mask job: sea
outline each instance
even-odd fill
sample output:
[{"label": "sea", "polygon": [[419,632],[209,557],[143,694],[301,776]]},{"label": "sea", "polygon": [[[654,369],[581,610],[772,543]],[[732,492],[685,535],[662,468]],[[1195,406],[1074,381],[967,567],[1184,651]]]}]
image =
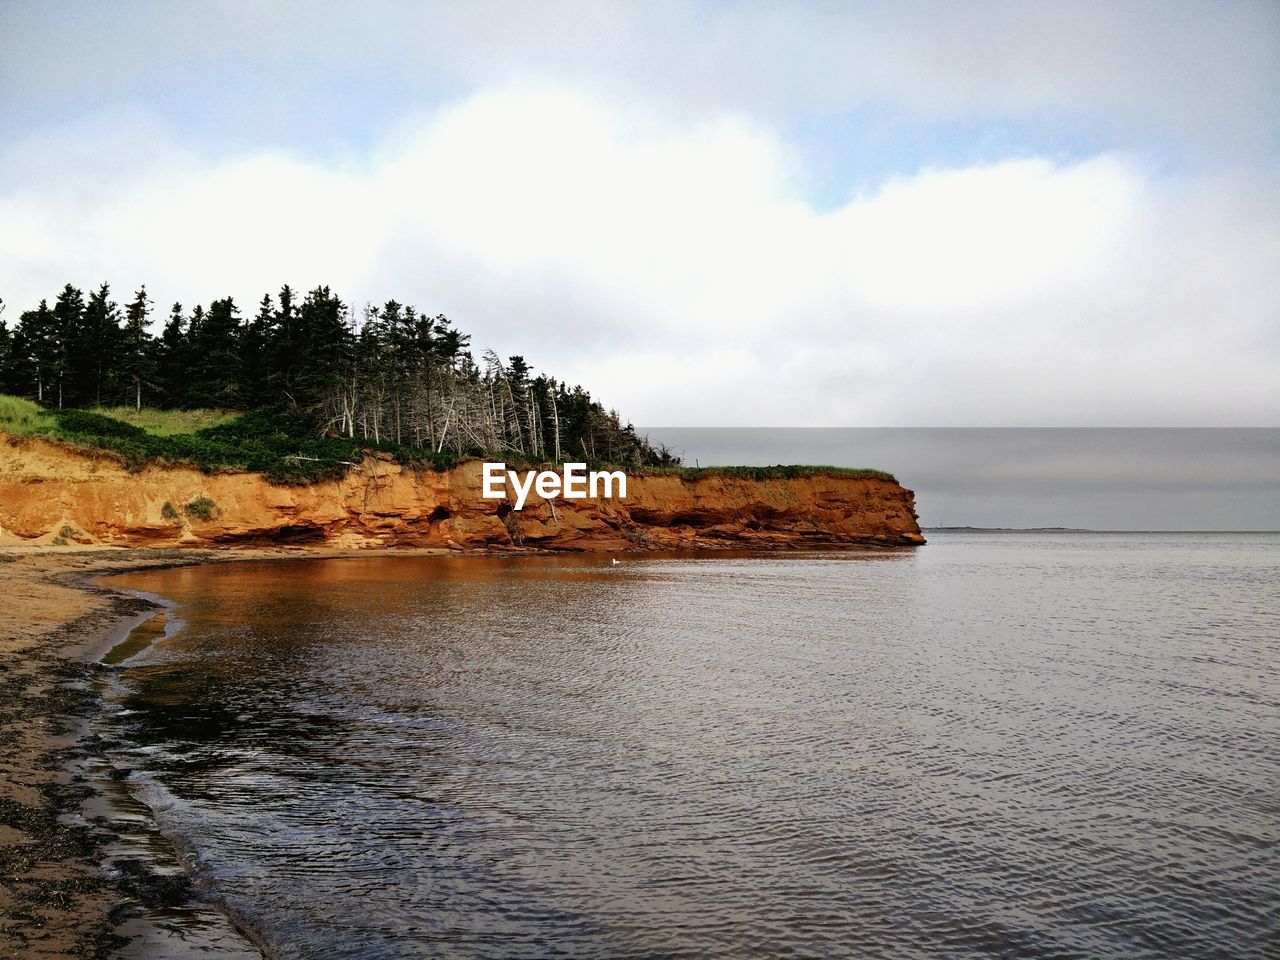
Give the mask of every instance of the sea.
[{"label": "sea", "polygon": [[[268,956],[343,958],[1272,958],[1280,956],[1280,534],[937,533],[922,548],[776,553],[399,557],[251,562],[132,573],[109,582],[165,599],[167,612],[117,652],[99,730],[116,783],[180,853],[201,911],[222,915]],[[154,916],[134,955],[199,955],[208,945],[178,913]]]}]

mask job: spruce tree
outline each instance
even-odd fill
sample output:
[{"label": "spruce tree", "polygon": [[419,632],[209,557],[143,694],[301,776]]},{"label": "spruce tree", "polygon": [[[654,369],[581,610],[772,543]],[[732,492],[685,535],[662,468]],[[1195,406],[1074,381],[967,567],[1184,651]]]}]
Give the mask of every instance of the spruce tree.
[{"label": "spruce tree", "polygon": [[239,345],[240,325],[238,309],[231,297],[211,302],[207,313],[203,313],[199,322],[193,321],[189,337],[196,406],[235,407],[240,405],[239,389],[240,381]]},{"label": "spruce tree", "polygon": [[380,310],[368,305],[358,333],[347,306],[326,286],[315,287],[302,299],[286,285],[275,304],[267,295],[253,319],[242,325],[235,302],[228,298],[194,308],[187,322],[181,304],[174,304],[158,341],[146,330],[151,307],[145,287],[138,290],[122,316],[105,283],[86,297],[68,283],[51,308],[46,300],[20,316],[16,329],[0,322],[0,387],[61,407],[126,399],[138,410],[145,401],[164,407],[214,406],[243,409],[285,408],[310,421],[315,429],[462,453],[522,452],[531,456],[667,464],[677,462],[668,451],[657,449],[580,387],[569,388],[544,374],[536,377],[522,355],[511,356],[506,365],[489,350],[480,369],[469,349],[470,340],[442,315],[432,316],[391,299]]},{"label": "spruce tree", "polygon": [[239,348],[239,394],[247,408],[254,409],[271,405],[275,399],[271,396],[268,361],[270,348],[276,325],[276,316],[272,297],[268,294],[261,299],[258,313],[245,324],[241,334]]},{"label": "spruce tree", "polygon": [[105,396],[110,396],[116,354],[121,336],[119,306],[110,299],[110,288],[106,282],[91,293],[82,313],[80,323],[75,335],[69,366],[74,386],[74,405],[101,405]]},{"label": "spruce tree", "polygon": [[67,283],[56,299],[53,311],[52,338],[52,361],[50,367],[50,384],[57,407],[62,408],[66,399],[76,393],[75,385],[67,382],[83,338],[82,325],[85,305],[82,291]]},{"label": "spruce tree", "polygon": [[119,373],[137,412],[141,409],[144,385],[148,390],[155,386],[157,370],[155,342],[146,327],[151,305],[144,286],[135,293],[135,297],[126,307],[124,328],[122,332],[117,364]]},{"label": "spruce tree", "polygon": [[23,313],[13,335],[7,385],[14,392],[31,397],[43,405],[52,395],[51,388],[59,350],[56,334],[56,320],[47,300],[42,299],[37,308]]},{"label": "spruce tree", "polygon": [[342,368],[350,356],[354,333],[350,325],[347,306],[327,286],[314,288],[298,308],[295,327],[296,349],[293,401],[301,408],[311,410],[322,402],[326,391],[340,380]]},{"label": "spruce tree", "polygon": [[186,321],[182,304],[174,302],[157,346],[157,362],[159,386],[163,407],[181,406],[186,391],[187,361]]},{"label": "spruce tree", "polygon": [[267,363],[266,380],[267,390],[271,403],[283,406],[296,407],[294,396],[300,350],[298,340],[295,291],[287,284],[281,288],[271,336],[267,341],[265,353]]}]

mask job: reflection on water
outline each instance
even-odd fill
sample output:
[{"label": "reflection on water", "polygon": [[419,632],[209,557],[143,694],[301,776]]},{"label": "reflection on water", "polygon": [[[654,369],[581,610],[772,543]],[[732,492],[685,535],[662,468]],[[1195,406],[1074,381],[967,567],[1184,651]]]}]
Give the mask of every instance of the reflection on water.
[{"label": "reflection on water", "polygon": [[1279,807],[1280,538],[1208,536],[951,536],[916,551],[771,557],[637,558],[612,568],[607,558],[381,558],[182,569],[131,575],[120,581],[176,600],[188,628],[131,666],[117,732],[162,823],[188,842],[205,879],[285,956],[632,957],[760,956],[1263,957],[1274,951]]},{"label": "reflection on water", "polygon": [[101,662],[110,666],[118,665],[142,652],[166,637],[170,628],[167,611],[164,610],[132,628],[124,640],[114,645],[102,658]]}]

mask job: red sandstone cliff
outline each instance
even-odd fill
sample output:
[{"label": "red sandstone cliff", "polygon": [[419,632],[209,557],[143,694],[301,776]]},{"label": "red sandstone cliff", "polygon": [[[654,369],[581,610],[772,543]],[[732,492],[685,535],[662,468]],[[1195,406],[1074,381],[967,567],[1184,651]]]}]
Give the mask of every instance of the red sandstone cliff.
[{"label": "red sandstone cliff", "polygon": [[[369,458],[341,480],[304,487],[277,487],[252,473],[205,474],[193,469],[152,467],[129,473],[112,455],[85,453],[54,442],[0,436],[0,544],[69,542],[127,546],[196,546],[279,543],[326,543],[343,549],[403,545],[464,548],[521,545],[560,549],[612,551],[701,547],[765,547],[869,543],[899,545],[922,543],[911,491],[894,482],[829,474],[797,479],[753,480],[711,475],[693,481],[674,476],[630,476],[626,499],[555,501],[555,507],[532,494],[523,511],[509,511],[503,502],[481,499],[481,463],[467,463],[445,473],[416,473],[386,460]],[[183,509],[201,497],[213,502],[206,511]]]}]

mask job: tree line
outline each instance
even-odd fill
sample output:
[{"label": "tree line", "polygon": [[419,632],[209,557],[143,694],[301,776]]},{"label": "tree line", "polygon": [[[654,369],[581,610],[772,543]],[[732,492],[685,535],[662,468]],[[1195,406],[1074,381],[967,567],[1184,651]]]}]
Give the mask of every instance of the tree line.
[{"label": "tree line", "polygon": [[320,433],[374,441],[388,441],[438,452],[515,455],[533,461],[577,459],[624,464],[673,465],[680,461],[662,446],[655,447],[583,389],[534,372],[522,356],[512,356],[505,363],[490,350],[476,362],[469,338],[442,315],[432,316],[394,300],[356,312],[324,285],[301,296],[286,284],[276,296],[264,295],[253,315],[245,318],[230,296],[189,310],[173,303],[157,335],[152,333],[153,305],[144,286],[121,308],[105,283],[87,293],[68,283],[54,299],[22,312],[11,330],[0,311],[0,389],[56,409],[117,405],[276,411],[310,419]]}]

